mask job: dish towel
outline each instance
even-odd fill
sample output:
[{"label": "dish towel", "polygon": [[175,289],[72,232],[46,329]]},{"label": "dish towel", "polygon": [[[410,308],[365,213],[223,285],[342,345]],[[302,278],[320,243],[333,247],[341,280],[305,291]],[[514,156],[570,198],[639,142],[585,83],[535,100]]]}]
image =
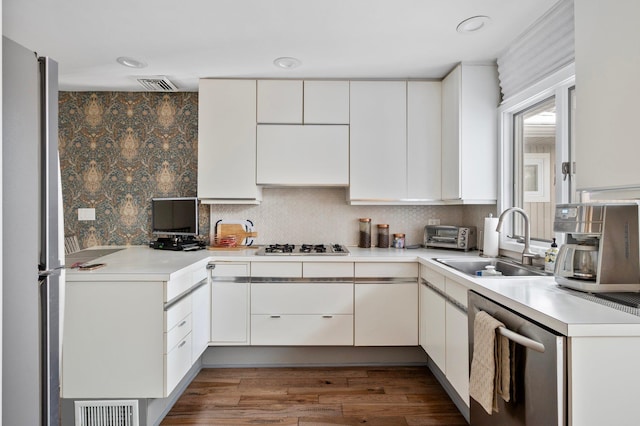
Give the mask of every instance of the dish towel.
[{"label": "dish towel", "polygon": [[511,383],[511,342],[504,336],[497,334],[497,329],[505,325],[484,311],[479,311],[474,320],[474,340],[473,355],[470,374],[470,385],[469,390],[470,394],[484,409],[490,416],[494,411],[498,413],[497,398],[499,394],[507,403],[510,399]]}]

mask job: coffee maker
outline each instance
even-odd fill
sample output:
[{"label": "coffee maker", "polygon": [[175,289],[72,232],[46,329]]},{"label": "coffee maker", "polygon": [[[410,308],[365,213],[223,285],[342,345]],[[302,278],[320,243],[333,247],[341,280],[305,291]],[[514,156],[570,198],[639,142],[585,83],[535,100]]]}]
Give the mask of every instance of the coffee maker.
[{"label": "coffee maker", "polygon": [[557,283],[562,286],[593,293],[610,292],[640,292],[639,204],[635,203],[621,204],[597,204],[558,204],[555,210],[554,231],[566,233],[566,243],[562,245],[557,255],[554,275]]}]

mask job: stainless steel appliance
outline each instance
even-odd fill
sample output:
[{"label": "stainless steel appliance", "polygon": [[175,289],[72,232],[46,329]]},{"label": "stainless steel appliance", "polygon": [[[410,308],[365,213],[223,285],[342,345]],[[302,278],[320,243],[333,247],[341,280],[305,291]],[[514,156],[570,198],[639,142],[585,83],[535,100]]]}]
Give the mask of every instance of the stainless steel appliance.
[{"label": "stainless steel appliance", "polygon": [[640,256],[638,203],[627,204],[564,204],[556,206],[554,231],[566,233],[566,244],[562,245],[558,253],[555,270],[555,280],[560,285],[578,290],[597,293],[602,292],[640,292]]},{"label": "stainless steel appliance", "polygon": [[477,236],[476,227],[472,226],[459,226],[437,225],[426,225],[424,235],[424,247],[448,248],[468,251],[477,248]]},{"label": "stainless steel appliance", "polygon": [[37,58],[31,50],[3,37],[3,170],[2,206],[3,210],[3,264],[2,423],[8,425],[59,425],[59,329],[60,286],[63,250],[63,239],[59,235],[61,215],[58,151],[58,107],[57,64],[49,58]]},{"label": "stainless steel appliance", "polygon": [[563,425],[567,424],[566,395],[566,338],[499,304],[470,290],[468,297],[469,345],[470,361],[472,360],[474,343],[473,330],[475,317],[479,311],[483,311],[502,322],[506,327],[498,329],[500,333],[516,343],[514,347],[512,369],[514,391],[510,402],[506,402],[498,396],[498,411],[489,415],[475,399],[470,398],[470,424],[476,426]]},{"label": "stainless steel appliance", "polygon": [[348,255],[351,253],[349,251],[344,245],[331,243],[332,244],[302,244],[297,246],[293,244],[274,244],[263,246],[257,250],[256,255],[312,255],[325,256]]}]

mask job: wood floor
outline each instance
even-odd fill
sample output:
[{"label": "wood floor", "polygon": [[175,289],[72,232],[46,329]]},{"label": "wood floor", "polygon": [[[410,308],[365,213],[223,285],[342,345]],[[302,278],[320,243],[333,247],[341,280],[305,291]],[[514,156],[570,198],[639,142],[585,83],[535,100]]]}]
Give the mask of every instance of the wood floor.
[{"label": "wood floor", "polygon": [[398,425],[467,425],[465,420],[431,373],[426,367],[347,367],[343,368],[270,368],[248,369],[203,369],[186,390],[160,425],[324,425],[328,426],[353,425],[393,426]]}]

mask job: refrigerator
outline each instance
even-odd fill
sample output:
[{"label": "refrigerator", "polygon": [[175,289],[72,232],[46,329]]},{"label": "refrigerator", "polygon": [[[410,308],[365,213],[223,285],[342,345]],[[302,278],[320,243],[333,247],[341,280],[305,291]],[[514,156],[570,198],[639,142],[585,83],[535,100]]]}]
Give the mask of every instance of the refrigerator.
[{"label": "refrigerator", "polygon": [[64,255],[60,224],[61,214],[60,178],[58,152],[58,79],[56,62],[48,58],[40,58],[32,51],[3,36],[2,65],[3,134],[2,145],[2,425],[58,425],[60,416],[60,297]]}]

